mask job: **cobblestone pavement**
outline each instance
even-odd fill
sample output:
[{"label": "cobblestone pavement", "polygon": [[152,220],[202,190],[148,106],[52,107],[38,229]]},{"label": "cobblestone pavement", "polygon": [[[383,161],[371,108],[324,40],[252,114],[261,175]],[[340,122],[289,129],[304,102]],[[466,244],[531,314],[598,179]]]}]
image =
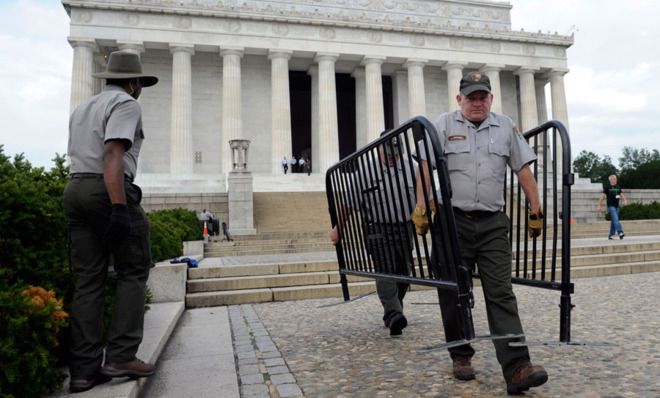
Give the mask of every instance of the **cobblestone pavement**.
[{"label": "cobblestone pavement", "polygon": [[[409,292],[405,300],[405,311],[409,324],[401,338],[391,338],[381,319],[382,309],[375,295],[347,304],[325,307],[320,306],[341,302],[337,299],[310,300],[229,307],[243,397],[279,397],[278,384],[290,386],[292,396],[325,397],[506,397],[506,388],[491,342],[475,344],[477,354],[472,360],[478,376],[475,381],[463,382],[454,380],[451,374],[451,361],[446,351],[418,354],[415,349],[444,340],[435,291]],[[533,362],[545,366],[550,380],[543,386],[531,390],[525,395],[539,397],[660,397],[660,281],[660,272],[578,280],[573,297],[572,341],[592,344],[587,346],[535,345],[529,347]],[[559,292],[516,285],[521,317],[528,342],[558,341]],[[481,288],[475,288],[476,305],[473,313],[477,335],[488,333]],[[285,380],[273,379],[279,373],[287,375]],[[281,359],[278,364],[266,362],[271,358]],[[613,345],[596,345],[606,341]]]}]

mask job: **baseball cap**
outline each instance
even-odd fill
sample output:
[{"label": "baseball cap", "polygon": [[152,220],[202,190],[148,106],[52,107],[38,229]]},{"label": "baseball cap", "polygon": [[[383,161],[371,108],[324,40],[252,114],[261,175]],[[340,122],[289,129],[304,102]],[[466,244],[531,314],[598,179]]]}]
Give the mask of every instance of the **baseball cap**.
[{"label": "baseball cap", "polygon": [[479,91],[485,91],[489,93],[491,92],[490,80],[487,75],[480,72],[470,72],[463,76],[460,82],[460,93],[464,95],[468,95],[474,92]]},{"label": "baseball cap", "polygon": [[401,146],[396,136],[389,141],[390,142],[384,143],[385,147],[385,152],[388,157],[390,157],[398,155],[402,152],[401,150]]}]

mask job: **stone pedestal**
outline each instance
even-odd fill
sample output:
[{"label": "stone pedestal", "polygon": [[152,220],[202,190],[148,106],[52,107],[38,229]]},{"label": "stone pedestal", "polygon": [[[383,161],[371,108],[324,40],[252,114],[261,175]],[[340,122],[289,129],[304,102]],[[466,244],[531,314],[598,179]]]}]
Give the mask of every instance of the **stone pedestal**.
[{"label": "stone pedestal", "polygon": [[254,227],[253,212],[253,182],[252,173],[245,171],[233,171],[228,174],[227,180],[228,192],[228,208],[229,230],[232,235],[253,235],[257,233]]},{"label": "stone pedestal", "polygon": [[228,225],[230,233],[234,235],[252,235],[256,234],[253,217],[253,180],[251,172],[247,171],[249,140],[231,140],[229,143],[231,149],[233,170],[228,174],[227,181],[228,205]]}]

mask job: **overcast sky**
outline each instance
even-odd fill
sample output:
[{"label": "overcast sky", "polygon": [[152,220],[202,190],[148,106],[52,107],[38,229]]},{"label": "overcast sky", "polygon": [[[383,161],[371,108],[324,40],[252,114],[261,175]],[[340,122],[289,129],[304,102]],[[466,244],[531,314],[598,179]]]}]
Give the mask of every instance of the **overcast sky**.
[{"label": "overcast sky", "polygon": [[[575,43],[568,51],[569,74],[565,77],[573,157],[583,150],[611,156],[616,166],[623,146],[652,149],[660,147],[660,127],[657,119],[660,115],[660,48],[656,41],[660,36],[660,2],[653,0],[552,0],[512,0],[512,27],[516,30],[523,28],[527,31],[556,31],[561,34],[575,33]],[[55,153],[64,153],[66,149],[72,51],[67,41],[69,18],[58,0],[0,0],[0,124],[0,140],[6,154],[12,155],[23,152],[34,165],[50,167]]]}]

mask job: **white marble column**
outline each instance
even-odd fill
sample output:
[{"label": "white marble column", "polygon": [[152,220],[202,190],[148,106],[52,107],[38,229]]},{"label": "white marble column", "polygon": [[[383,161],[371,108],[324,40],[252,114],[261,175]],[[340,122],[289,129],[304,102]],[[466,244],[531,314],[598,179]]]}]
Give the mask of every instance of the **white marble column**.
[{"label": "white marble column", "polygon": [[409,119],[410,119],[411,115],[409,111],[408,78],[408,74],[407,70],[398,70],[393,73],[392,78],[393,113],[393,120],[394,126],[398,126]]},{"label": "white marble column", "polygon": [[365,72],[364,68],[356,68],[351,75],[355,80],[355,99],[356,121],[356,150],[366,145],[368,141],[366,130],[366,111],[365,107],[366,101],[366,96],[365,92],[366,88]]},{"label": "white marble column", "polygon": [[141,55],[145,52],[145,48],[143,43],[138,41],[117,41],[117,45],[119,50],[129,52],[136,54],[141,57]]},{"label": "white marble column", "polygon": [[193,153],[192,124],[192,81],[191,58],[194,53],[193,45],[180,45],[170,44],[170,51],[173,57],[172,70],[172,94],[170,150],[170,172],[172,176],[178,177],[192,174],[194,161]]},{"label": "white marble column", "polygon": [[361,63],[365,66],[365,74],[366,88],[365,92],[366,100],[366,133],[368,142],[378,138],[385,127],[385,123],[383,95],[381,66],[385,59],[384,57],[380,57],[366,56]]},{"label": "white marble column", "polygon": [[448,112],[454,111],[459,109],[459,106],[456,100],[456,96],[459,92],[460,86],[460,81],[462,78],[463,73],[463,69],[466,65],[465,63],[455,62],[448,62],[442,67],[447,73],[448,101]]},{"label": "white marble column", "polygon": [[339,54],[319,53],[314,60],[318,63],[318,92],[319,114],[318,120],[319,132],[319,158],[317,162],[319,166],[319,172],[324,173],[339,160],[338,124],[337,115],[336,88],[335,75],[335,63]]},{"label": "white marble column", "polygon": [[[566,69],[557,69],[548,73],[551,87],[551,96],[552,118],[563,123],[568,133],[569,131],[569,125],[567,109],[567,105],[564,82],[564,75],[569,71]],[[557,158],[558,170],[561,170],[562,158],[563,160],[561,143],[559,137],[557,139]]]},{"label": "white marble column", "polygon": [[231,151],[229,144],[230,140],[242,138],[241,85],[241,59],[243,55],[243,48],[228,48],[222,47],[219,52],[223,59],[222,80],[223,93],[222,108],[222,137],[221,141],[222,155],[222,172],[226,174],[233,169]]},{"label": "white marble column", "polygon": [[[98,53],[94,54],[93,69],[93,73],[99,73],[105,71],[106,62],[105,57]],[[99,94],[105,87],[105,79],[99,79],[93,78],[93,95]]]},{"label": "white marble column", "polygon": [[535,88],[534,73],[539,68],[529,67],[521,67],[514,72],[519,77],[520,97],[520,108],[521,110],[519,131],[524,132],[538,126],[538,113]]},{"label": "white marble column", "polygon": [[541,124],[548,121],[548,117],[546,100],[545,91],[545,87],[548,82],[546,79],[540,77],[535,79],[535,88],[537,108],[538,123]]},{"label": "white marble column", "polygon": [[568,130],[569,125],[567,109],[567,105],[564,82],[564,75],[569,71],[564,69],[565,70],[554,70],[548,73],[551,87],[552,118],[561,121]]},{"label": "white marble column", "polygon": [[319,163],[319,120],[318,116],[319,112],[318,85],[318,68],[315,64],[309,67],[307,72],[311,79],[311,130],[312,170],[315,173],[320,172]]},{"label": "white marble column", "polygon": [[487,64],[482,67],[480,71],[488,76],[490,80],[491,86],[491,91],[493,95],[493,101],[491,107],[491,111],[498,114],[503,114],[502,105],[502,94],[500,80],[500,73],[504,66],[505,65],[493,64]]},{"label": "white marble column", "polygon": [[70,101],[70,113],[81,103],[92,96],[94,93],[94,79],[92,76],[94,69],[94,52],[98,49],[95,41],[91,39],[77,39],[69,38],[69,42],[73,49],[73,60]]},{"label": "white marble column", "polygon": [[408,71],[408,104],[409,112],[411,117],[418,116],[426,116],[426,104],[423,69],[428,60],[422,59],[408,59],[404,66]]},{"label": "white marble column", "polygon": [[271,107],[272,151],[271,153],[272,175],[280,175],[282,171],[281,159],[286,155],[288,160],[292,153],[291,116],[290,102],[289,73],[288,61],[291,57],[292,51],[272,50],[268,53],[271,60]]}]

